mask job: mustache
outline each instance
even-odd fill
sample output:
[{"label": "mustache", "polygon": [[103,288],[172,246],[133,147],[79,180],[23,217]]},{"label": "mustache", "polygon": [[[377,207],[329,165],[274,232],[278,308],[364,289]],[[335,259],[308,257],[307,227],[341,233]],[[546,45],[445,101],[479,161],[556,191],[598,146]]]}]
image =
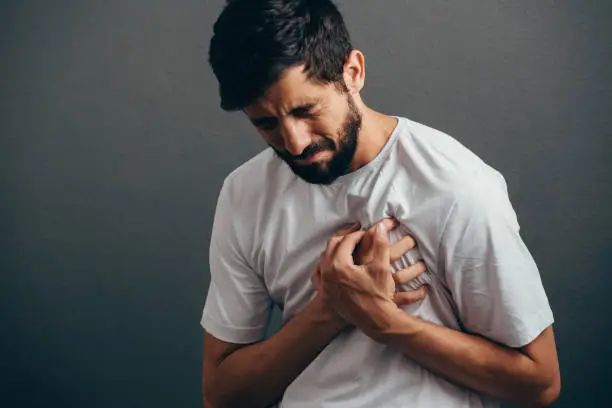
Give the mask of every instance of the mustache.
[{"label": "mustache", "polygon": [[329,139],[322,139],[321,141],[313,143],[306,147],[301,154],[295,156],[284,152],[283,155],[286,159],[294,161],[307,159],[319,152],[329,150],[335,150],[335,145],[333,141]]}]

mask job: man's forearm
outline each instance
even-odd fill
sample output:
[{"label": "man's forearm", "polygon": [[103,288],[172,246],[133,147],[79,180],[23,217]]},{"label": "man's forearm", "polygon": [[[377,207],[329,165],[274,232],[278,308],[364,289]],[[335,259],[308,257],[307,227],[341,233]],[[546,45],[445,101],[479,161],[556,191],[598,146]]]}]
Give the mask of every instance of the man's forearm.
[{"label": "man's forearm", "polygon": [[216,369],[214,380],[205,389],[205,398],[213,408],[219,408],[239,406],[265,407],[280,399],[287,386],[305,369],[346,325],[336,319],[323,317],[316,309],[316,305],[312,303],[297,314],[273,336],[261,342],[241,348],[224,358]]},{"label": "man's forearm", "polygon": [[[458,385],[472,389],[480,393],[502,399],[515,404],[534,406],[547,405],[553,402],[558,394],[559,383],[554,372],[542,370],[543,364],[518,350],[499,345],[482,337],[461,332],[427,322],[405,314],[398,310],[392,316],[384,330],[371,334],[373,338],[400,351],[419,364]],[[550,330],[541,335],[553,335]]]}]

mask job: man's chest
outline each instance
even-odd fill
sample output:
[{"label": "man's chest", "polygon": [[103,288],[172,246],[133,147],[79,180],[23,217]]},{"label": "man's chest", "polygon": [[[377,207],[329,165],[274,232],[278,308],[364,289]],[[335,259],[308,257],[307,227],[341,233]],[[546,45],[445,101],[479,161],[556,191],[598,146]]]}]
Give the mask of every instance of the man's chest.
[{"label": "man's chest", "polygon": [[271,298],[283,311],[285,321],[308,304],[315,294],[311,279],[314,267],[329,240],[338,230],[356,222],[366,228],[383,219],[392,217],[400,221],[400,226],[390,232],[389,238],[391,245],[409,233],[415,238],[418,244],[417,248],[404,255],[393,264],[391,273],[407,267],[419,260],[423,260],[428,269],[419,282],[412,282],[397,290],[409,290],[425,283],[429,285],[428,296],[424,302],[412,305],[406,311],[430,321],[452,327],[458,324],[440,271],[436,270],[438,244],[435,220],[429,220],[428,206],[419,205],[423,200],[413,200],[391,188],[380,188],[369,193],[335,195],[320,197],[304,195],[298,198],[290,196],[270,208],[265,225],[261,226],[261,239],[254,251],[254,264],[262,277]]},{"label": "man's chest", "polygon": [[[271,297],[277,305],[282,308],[286,319],[302,308],[311,300],[315,293],[311,281],[311,275],[315,265],[326,246],[328,241],[338,230],[356,222],[365,228],[385,218],[393,217],[393,199],[389,194],[379,195],[375,198],[367,195],[347,195],[343,197],[334,197],[323,204],[318,200],[293,201],[291,206],[280,206],[269,218],[261,235],[262,239],[255,253],[255,264],[261,275]],[[390,242],[395,242],[407,231],[404,227],[390,232]]]}]

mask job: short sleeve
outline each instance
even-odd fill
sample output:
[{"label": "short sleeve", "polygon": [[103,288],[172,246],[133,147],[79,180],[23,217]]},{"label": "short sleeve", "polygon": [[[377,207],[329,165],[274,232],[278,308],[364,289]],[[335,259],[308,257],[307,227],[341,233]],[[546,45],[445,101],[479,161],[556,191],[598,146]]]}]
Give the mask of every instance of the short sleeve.
[{"label": "short sleeve", "polygon": [[238,212],[232,210],[239,195],[234,194],[227,180],[221,191],[217,205],[212,232],[209,257],[211,280],[201,320],[202,327],[213,336],[227,342],[242,344],[252,343],[262,339],[270,317],[271,300],[263,280],[249,264],[245,255],[245,240],[249,237],[239,229],[245,224],[237,218]]},{"label": "short sleeve", "polygon": [[533,258],[520,237],[518,221],[509,200],[505,182],[499,173],[489,174],[478,180],[472,180],[458,193],[447,218],[440,245],[440,261],[445,272],[445,279],[455,301],[464,328],[469,332],[476,333],[511,347],[521,347],[530,343],[547,327],[553,323],[553,315],[543,287],[538,269]]}]

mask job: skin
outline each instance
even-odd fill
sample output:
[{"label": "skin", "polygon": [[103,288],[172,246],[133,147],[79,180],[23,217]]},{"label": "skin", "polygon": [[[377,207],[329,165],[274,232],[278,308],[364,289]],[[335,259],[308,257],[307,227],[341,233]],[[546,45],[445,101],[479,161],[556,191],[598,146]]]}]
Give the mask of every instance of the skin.
[{"label": "skin", "polygon": [[[386,231],[395,226],[387,221],[385,231],[343,231],[331,238],[312,275],[312,281],[317,293],[314,300],[270,338],[255,344],[243,345],[224,342],[204,332],[203,386],[205,406],[216,408],[239,406],[264,407],[280,399],[285,389],[335,337],[342,330],[353,327],[374,339],[396,349],[428,369],[461,386],[520,405],[531,406],[549,405],[557,399],[560,388],[559,366],[552,327],[548,328],[531,343],[519,349],[511,349],[474,334],[463,333],[422,321],[402,312],[397,305],[420,300],[426,295],[424,290],[397,294],[394,286],[410,281],[424,270],[424,265],[416,264],[409,269],[393,275],[389,274],[389,262],[414,246],[414,240],[406,236],[399,247],[389,245]],[[309,80],[301,67],[292,67],[258,100],[243,110],[267,143],[283,155],[296,158],[296,165],[317,165],[323,172],[341,144],[342,128],[351,109],[347,94],[339,92],[335,86],[316,83]],[[361,99],[360,92],[365,82],[365,67],[363,54],[355,49],[347,58],[343,77],[351,98],[362,118],[355,155],[346,171],[355,171],[370,162],[381,151],[397,124],[397,120],[368,108]],[[313,155],[302,155],[316,144],[326,144],[328,148]]]}]

